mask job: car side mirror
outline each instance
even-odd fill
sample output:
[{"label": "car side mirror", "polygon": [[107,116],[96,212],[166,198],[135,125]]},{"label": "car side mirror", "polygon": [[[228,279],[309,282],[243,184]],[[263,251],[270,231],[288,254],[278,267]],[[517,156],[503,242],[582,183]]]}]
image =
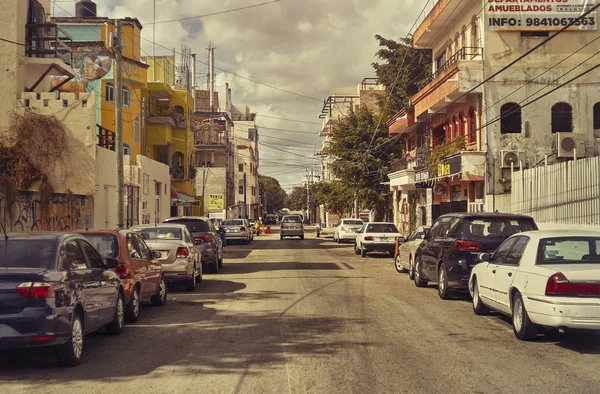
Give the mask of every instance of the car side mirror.
[{"label": "car side mirror", "polygon": [[151,252],[152,259],[160,259],[161,257],[161,253],[153,250]]},{"label": "car side mirror", "polygon": [[119,264],[119,260],[114,258],[106,258],[104,261],[107,268],[110,269],[116,269]]},{"label": "car side mirror", "polygon": [[491,254],[489,253],[481,253],[478,255],[478,259],[483,262],[488,261],[491,259]]},{"label": "car side mirror", "polygon": [[416,238],[419,239],[425,239],[425,233],[419,233]]}]

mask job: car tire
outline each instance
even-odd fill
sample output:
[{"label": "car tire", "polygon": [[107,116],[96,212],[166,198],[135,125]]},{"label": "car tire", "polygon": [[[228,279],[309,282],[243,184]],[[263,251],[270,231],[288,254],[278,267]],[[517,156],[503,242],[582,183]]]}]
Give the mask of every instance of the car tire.
[{"label": "car tire", "polygon": [[193,275],[192,273],[192,278],[188,279],[185,281],[185,285],[186,291],[191,292],[196,290],[196,286],[197,282],[196,283],[197,273],[197,268],[198,267],[194,266]]},{"label": "car tire", "polygon": [[198,271],[197,280],[197,284],[202,283],[203,279],[203,268],[201,264],[198,264],[198,267],[200,267]]},{"label": "car tire", "polygon": [[364,247],[364,245],[361,245],[361,250],[360,248],[361,256],[362,258],[366,258],[367,256],[367,251]]},{"label": "car tire", "polygon": [[401,262],[400,256],[399,252],[394,261],[394,264],[397,272],[400,273],[404,273],[407,271],[402,267]]},{"label": "car tire", "polygon": [[474,277],[473,280],[473,310],[476,315],[487,315],[490,311],[488,307],[483,303],[479,295],[479,289],[476,277]]},{"label": "car tire", "polygon": [[55,350],[56,356],[60,365],[65,366],[75,366],[81,363],[84,345],[84,335],[82,318],[76,311],[73,316],[73,320],[71,326],[71,335],[68,341],[64,344],[55,346]]},{"label": "car tire", "polygon": [[358,244],[356,242],[354,245],[354,251],[356,255],[360,255],[361,252],[360,251],[358,248]]},{"label": "car tire", "polygon": [[223,266],[223,257],[222,254],[218,261],[218,268],[222,268]]},{"label": "car tire", "polygon": [[163,306],[166,304],[167,298],[167,288],[166,283],[163,277],[161,277],[157,291],[157,293],[150,298],[150,300],[153,306]]},{"label": "car tire", "polygon": [[214,260],[216,261],[210,263],[210,269],[211,273],[217,274],[219,272],[219,268],[218,261]]},{"label": "car tire", "polygon": [[529,318],[527,311],[523,302],[522,295],[518,292],[513,296],[512,311],[513,330],[515,335],[519,340],[527,341],[537,338],[538,328]]},{"label": "car tire", "polygon": [[282,235],[280,235],[280,240],[283,240],[284,238],[284,236]]},{"label": "car tire", "polygon": [[131,299],[125,308],[125,321],[128,323],[132,323],[138,321],[139,317],[140,307],[140,289],[136,286],[132,294]]},{"label": "car tire", "polygon": [[302,240],[304,240],[305,236],[304,238],[304,235],[301,235],[300,238]]},{"label": "car tire", "polygon": [[412,255],[410,255],[409,258],[409,270],[408,268],[409,279],[414,280],[415,271],[414,270],[414,265]]},{"label": "car tire", "polygon": [[123,294],[119,291],[115,309],[115,314],[112,321],[106,326],[106,330],[108,334],[115,335],[119,335],[122,333],[125,317],[125,311],[124,298]]},{"label": "car tire", "polygon": [[422,279],[421,263],[420,258],[418,258],[415,264],[414,273],[414,282],[416,287],[426,287],[428,282],[427,281]]},{"label": "car tire", "polygon": [[448,286],[448,282],[447,271],[443,262],[440,266],[438,273],[438,294],[440,298],[444,300],[448,300],[452,298],[454,293],[450,290]]}]

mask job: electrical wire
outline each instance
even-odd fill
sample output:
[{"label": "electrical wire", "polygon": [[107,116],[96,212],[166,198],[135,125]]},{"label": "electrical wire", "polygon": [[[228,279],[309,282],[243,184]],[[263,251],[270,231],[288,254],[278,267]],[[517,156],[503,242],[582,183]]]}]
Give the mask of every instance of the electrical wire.
[{"label": "electrical wire", "polygon": [[308,121],[304,121],[292,119],[283,118],[279,117],[263,115],[264,114],[257,113],[256,116],[267,118],[280,120],[292,122],[303,123],[317,125],[322,126],[322,123],[312,122]]}]

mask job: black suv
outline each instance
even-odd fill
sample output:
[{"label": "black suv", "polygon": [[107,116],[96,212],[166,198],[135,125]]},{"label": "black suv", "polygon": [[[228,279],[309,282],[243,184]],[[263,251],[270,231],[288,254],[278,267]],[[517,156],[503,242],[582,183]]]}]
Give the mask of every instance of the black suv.
[{"label": "black suv", "polygon": [[478,258],[479,253],[493,253],[502,242],[515,233],[538,230],[533,218],[522,215],[485,213],[453,213],[440,216],[426,233],[425,239],[417,249],[414,268],[414,282],[417,287],[425,287],[429,281],[438,283],[438,292],[441,299],[450,299],[455,291],[467,291],[470,274],[472,267],[480,262]]}]

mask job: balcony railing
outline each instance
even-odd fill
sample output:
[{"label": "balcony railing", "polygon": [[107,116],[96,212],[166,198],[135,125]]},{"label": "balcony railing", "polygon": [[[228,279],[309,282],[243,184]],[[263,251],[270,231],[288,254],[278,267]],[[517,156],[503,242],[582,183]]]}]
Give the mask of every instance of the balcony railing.
[{"label": "balcony railing", "polygon": [[415,170],[419,170],[424,169],[428,167],[429,159],[431,154],[431,150],[428,146],[424,146],[416,149],[415,166]]},{"label": "balcony railing", "polygon": [[391,163],[390,169],[392,173],[398,172],[401,171],[408,169],[408,161],[404,158],[399,158]]},{"label": "balcony railing", "polygon": [[115,132],[110,130],[106,129],[99,125],[97,125],[97,145],[108,150],[115,151],[116,143]]},{"label": "balcony railing", "polygon": [[448,60],[444,64],[438,65],[436,71],[431,75],[427,81],[429,83],[434,80],[438,78],[441,74],[449,68],[457,63],[461,60],[472,60],[482,55],[484,49],[480,47],[463,47],[458,51],[450,56]]},{"label": "balcony railing", "polygon": [[73,41],[69,34],[64,31],[56,23],[45,23],[41,24],[26,24],[26,43],[25,54],[27,57],[42,58],[56,58],[61,60],[66,64],[71,67],[73,66],[73,51],[70,45]]}]

